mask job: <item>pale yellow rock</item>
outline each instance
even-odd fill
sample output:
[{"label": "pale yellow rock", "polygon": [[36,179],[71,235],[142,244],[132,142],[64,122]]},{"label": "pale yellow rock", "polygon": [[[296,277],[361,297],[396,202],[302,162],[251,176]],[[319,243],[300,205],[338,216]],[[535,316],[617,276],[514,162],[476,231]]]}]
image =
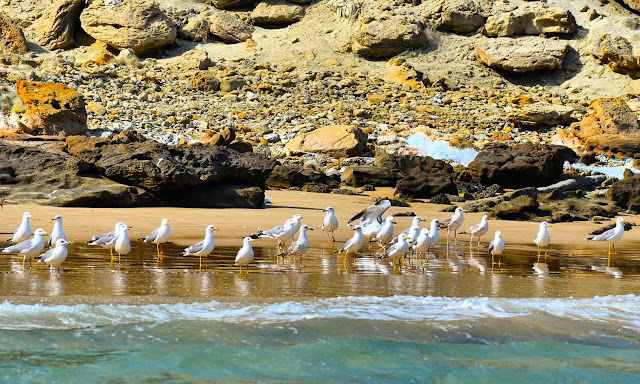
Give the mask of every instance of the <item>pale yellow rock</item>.
[{"label": "pale yellow rock", "polygon": [[366,146],[367,136],[363,131],[356,127],[347,125],[334,125],[320,128],[311,132],[297,136],[286,144],[285,149],[295,152],[313,152],[324,153],[339,157],[348,156],[356,156],[362,154]]}]

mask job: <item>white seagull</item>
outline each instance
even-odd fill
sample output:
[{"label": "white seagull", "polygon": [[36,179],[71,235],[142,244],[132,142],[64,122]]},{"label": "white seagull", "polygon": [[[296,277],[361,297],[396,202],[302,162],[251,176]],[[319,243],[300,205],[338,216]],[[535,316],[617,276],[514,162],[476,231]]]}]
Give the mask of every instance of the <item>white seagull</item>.
[{"label": "white seagull", "polygon": [[334,253],[340,253],[345,252],[344,260],[344,264],[346,264],[347,256],[349,254],[354,254],[360,251],[363,246],[364,242],[363,238],[362,227],[357,225],[352,227],[355,232],[353,238],[351,238],[337,251]]},{"label": "white seagull", "polygon": [[389,215],[384,220],[380,229],[377,233],[370,241],[376,241],[380,247],[386,250],[386,244],[393,238],[394,226],[396,223],[394,220],[394,216]]},{"label": "white seagull", "polygon": [[151,232],[143,241],[146,243],[151,243],[156,244],[157,248],[157,260],[160,261],[163,259],[164,252],[160,248],[160,244],[168,242],[170,238],[172,233],[168,218],[163,218],[159,227]]},{"label": "white seagull", "polygon": [[303,217],[299,214],[295,214],[290,220],[292,221],[295,229],[294,233],[292,236],[292,238],[299,230],[302,224],[301,225],[301,220]]},{"label": "white seagull", "polygon": [[265,231],[259,231],[256,235],[261,238],[265,237],[275,239],[278,241],[278,249],[281,250],[284,245],[284,241],[292,239],[296,232],[295,221],[292,219],[287,219],[284,225],[277,226]]},{"label": "white seagull", "polygon": [[464,209],[458,206],[455,210],[453,215],[448,219],[444,221],[440,224],[440,228],[444,229],[445,227],[447,230],[447,242],[449,242],[449,237],[450,231],[453,231],[455,240],[457,243],[457,231],[461,226],[464,220],[464,216],[463,215]]},{"label": "white seagull", "polygon": [[438,243],[439,239],[439,234],[438,230],[440,225],[441,224],[439,220],[435,219],[431,221],[429,233],[430,243],[429,248],[427,251]]},{"label": "white seagull", "polygon": [[[122,255],[126,256],[132,249],[128,232],[132,228],[125,224],[121,224],[119,230],[118,236],[115,242],[114,250],[118,255],[118,262],[120,263]],[[113,256],[112,261],[113,263]]]},{"label": "white seagull", "polygon": [[68,255],[67,245],[71,244],[71,243],[62,238],[56,241],[55,247],[48,250],[48,251],[36,258],[40,262],[44,262],[49,265],[51,271],[56,268],[59,275],[60,270],[60,266],[66,259]]},{"label": "white seagull", "polygon": [[394,272],[396,268],[396,261],[398,261],[398,268],[400,269],[402,268],[403,260],[407,253],[409,249],[409,245],[406,241],[406,237],[403,233],[398,236],[398,241],[390,247],[388,251],[382,256],[379,258],[391,258],[393,265]]},{"label": "white seagull", "polygon": [[195,244],[184,249],[183,256],[198,256],[200,259],[200,270],[202,267],[202,259],[203,255],[206,258],[214,249],[215,245],[213,233],[214,231],[219,229],[213,225],[207,225],[205,232],[205,236],[203,240]]},{"label": "white seagull", "polygon": [[301,262],[301,258],[307,251],[309,247],[309,242],[307,236],[307,230],[314,230],[307,225],[302,225],[298,238],[295,242],[293,242],[289,248],[285,252],[278,255],[283,257],[286,256],[293,256],[295,262],[295,257],[299,257]]},{"label": "white seagull", "polygon": [[623,222],[627,220],[621,216],[616,219],[616,223],[615,227],[602,233],[601,234],[588,239],[590,241],[605,241],[609,243],[608,256],[608,266],[610,266],[611,255],[615,255],[615,242],[621,240],[624,234],[624,226]]},{"label": "white seagull", "polygon": [[416,240],[412,247],[413,251],[418,253],[418,259],[421,259],[423,254],[429,250],[431,243],[431,239],[429,235],[430,229],[426,228],[422,228],[419,235]]},{"label": "white seagull", "polygon": [[51,220],[54,221],[54,226],[49,239],[49,247],[57,247],[57,240],[61,239],[66,240],[66,235],[63,229],[63,219],[61,215],[57,215]]},{"label": "white seagull", "polygon": [[391,201],[385,199],[378,202],[374,205],[370,206],[354,216],[348,221],[348,225],[360,218],[359,226],[361,227],[363,234],[368,236],[371,238],[379,231],[382,225],[382,216],[391,205]]},{"label": "white seagull", "polygon": [[17,244],[3,249],[2,252],[7,253],[13,253],[23,255],[23,263],[22,270],[25,271],[25,262],[27,257],[29,257],[30,265],[29,263],[29,268],[31,271],[31,258],[39,254],[43,249],[45,245],[45,241],[43,236],[50,234],[43,229],[40,228],[35,231],[34,236],[32,239],[25,240]]},{"label": "white seagull", "polygon": [[551,242],[550,235],[547,228],[553,226],[546,221],[539,223],[539,230],[535,237],[533,241],[538,247],[538,263],[541,255],[540,250],[541,247],[545,248],[545,261],[548,255],[546,248]]},{"label": "white seagull", "polygon": [[249,263],[253,262],[254,258],[254,251],[250,243],[255,240],[250,237],[245,237],[243,240],[243,246],[239,250],[236,256],[234,265],[240,267],[240,273],[242,273],[242,266],[245,265],[247,266],[247,273],[249,268]]},{"label": "white seagull", "polygon": [[30,212],[24,212],[23,214],[21,223],[18,228],[14,232],[12,238],[7,240],[8,242],[13,243],[18,243],[30,239],[32,232],[30,225],[30,220],[31,216]]},{"label": "white seagull", "polygon": [[[489,243],[488,250],[492,256],[492,265],[495,264],[494,261],[494,255],[497,256],[503,253],[505,248],[505,243],[502,237],[502,235],[501,231],[496,231],[495,233],[494,240]],[[498,265],[500,265],[500,261],[499,260]]]},{"label": "white seagull", "polygon": [[470,243],[470,247],[472,244],[474,236],[478,236],[478,248],[480,245],[480,240],[482,236],[488,232],[489,226],[488,220],[488,216],[486,214],[481,217],[481,222],[470,227],[462,233],[471,234]]},{"label": "white seagull", "polygon": [[[324,210],[326,214],[323,220],[322,226],[322,230],[326,232],[327,236],[329,242],[335,242],[335,238],[333,232],[338,229],[339,225],[338,221],[335,215],[335,211],[334,207],[328,207]],[[329,233],[331,234],[329,238]]]},{"label": "white seagull", "polygon": [[114,231],[108,232],[104,234],[100,235],[93,236],[91,241],[87,242],[88,245],[93,246],[99,246],[110,249],[111,259],[113,263],[113,250],[120,231],[121,226],[126,224],[122,222],[115,223]]}]

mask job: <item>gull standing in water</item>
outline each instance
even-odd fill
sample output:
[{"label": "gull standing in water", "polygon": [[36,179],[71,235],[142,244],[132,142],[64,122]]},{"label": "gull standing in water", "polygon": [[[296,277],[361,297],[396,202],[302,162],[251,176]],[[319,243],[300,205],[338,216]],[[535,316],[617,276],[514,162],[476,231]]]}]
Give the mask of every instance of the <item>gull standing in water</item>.
[{"label": "gull standing in water", "polygon": [[545,248],[544,257],[545,255],[545,262],[548,255],[546,247],[551,243],[550,235],[547,228],[553,226],[545,221],[540,223],[538,232],[535,237],[533,241],[538,247],[538,263],[541,255],[540,250],[541,247]]},{"label": "gull standing in water", "polygon": [[51,272],[55,267],[59,275],[60,270],[60,266],[66,259],[68,255],[67,245],[71,244],[71,243],[62,238],[56,241],[55,247],[48,250],[48,251],[36,258],[40,262],[44,262],[49,265]]},{"label": "gull standing in water", "polygon": [[63,219],[61,215],[57,215],[51,220],[54,221],[54,226],[50,236],[49,243],[48,245],[51,247],[57,247],[57,240],[61,239],[66,240],[66,235],[63,229]]},{"label": "gull standing in water", "polygon": [[430,229],[426,228],[422,228],[419,235],[416,240],[412,247],[413,251],[418,253],[418,259],[421,259],[423,254],[429,250],[431,243],[431,239],[429,235]]},{"label": "gull standing in water", "polygon": [[[186,248],[185,249],[182,255],[185,256],[198,256],[200,259],[200,270],[202,267],[202,257],[204,256],[205,258],[213,251],[215,246],[213,232],[219,229],[213,225],[207,225],[205,232],[205,238],[201,241],[193,245]],[[206,258],[205,261],[206,264]]]},{"label": "gull standing in water", "polygon": [[402,268],[404,258],[409,250],[409,245],[406,241],[406,237],[403,233],[398,236],[398,241],[390,247],[388,251],[384,255],[379,258],[391,258],[393,265],[393,270],[396,271],[396,261],[398,261],[398,269]]},{"label": "gull standing in water", "polygon": [[314,230],[307,225],[302,225],[298,238],[295,242],[293,242],[289,248],[285,252],[278,255],[282,257],[287,256],[293,256],[295,263],[295,258],[298,257],[300,258],[300,264],[302,256],[307,252],[309,246],[309,242],[307,236],[307,230]]},{"label": "gull standing in water", "polygon": [[238,266],[240,269],[240,273],[242,273],[242,266],[245,265],[247,266],[247,274],[249,269],[249,263],[253,262],[254,258],[254,251],[252,247],[251,242],[255,240],[250,237],[245,237],[243,240],[243,246],[239,250],[236,256],[234,266]]},{"label": "gull standing in water", "polygon": [[364,242],[363,238],[362,227],[357,225],[352,227],[355,232],[353,238],[351,238],[337,251],[334,253],[340,253],[345,252],[344,260],[344,264],[346,264],[347,256],[349,253],[354,254],[360,251],[363,246]]},{"label": "gull standing in water", "polygon": [[[322,226],[322,230],[326,232],[327,236],[329,242],[335,242],[335,238],[333,232],[338,229],[339,225],[338,221],[335,215],[335,211],[334,207],[328,207],[324,210],[326,214],[323,220]],[[331,234],[329,238],[329,233]]]},{"label": "gull standing in water", "polygon": [[454,233],[455,242],[457,242],[457,231],[461,226],[464,220],[464,216],[463,215],[464,209],[458,206],[455,210],[453,215],[448,219],[444,221],[440,224],[440,228],[444,229],[445,227],[447,230],[447,244],[449,241],[449,237],[450,231],[453,231]]},{"label": "gull standing in water", "polygon": [[162,261],[164,253],[162,249],[161,251],[160,245],[169,241],[172,233],[171,229],[169,225],[169,218],[163,218],[160,226],[149,234],[149,235],[142,240],[146,243],[152,243],[156,244],[157,248],[157,260]]},{"label": "gull standing in water", "polygon": [[30,264],[29,265],[29,270],[31,270],[31,258],[39,254],[43,249],[45,245],[45,241],[43,236],[50,234],[43,229],[40,228],[35,231],[34,236],[32,239],[25,240],[17,244],[3,249],[2,252],[7,253],[13,253],[23,255],[23,263],[22,270],[25,271],[25,262],[27,257],[29,257]]},{"label": "gull standing in water", "polygon": [[420,233],[421,228],[420,227],[420,223],[425,220],[418,216],[417,216],[412,219],[412,223],[410,227],[407,229],[401,232],[401,234],[405,236],[405,240],[410,244],[412,244],[416,240]]},{"label": "gull standing in water", "polygon": [[439,239],[439,234],[438,230],[440,225],[441,224],[439,220],[435,219],[431,221],[429,233],[430,243],[427,252],[438,243]]},{"label": "gull standing in water", "polygon": [[[121,224],[119,230],[118,236],[115,242],[114,250],[118,255],[118,261],[120,265],[122,255],[127,256],[132,249],[129,236],[127,231],[132,228],[125,224]],[[112,258],[112,264],[113,262],[113,256]]]},{"label": "gull standing in water", "polygon": [[621,216],[616,219],[616,223],[615,227],[602,233],[601,234],[588,239],[590,241],[605,241],[609,243],[608,254],[608,267],[611,263],[611,256],[615,254],[615,242],[621,240],[624,234],[624,226],[623,222],[627,220]]},{"label": "gull standing in water", "polygon": [[261,237],[265,237],[275,239],[278,241],[278,250],[281,251],[284,246],[284,241],[292,239],[296,232],[295,221],[292,219],[287,219],[284,225],[277,226],[265,231],[260,231],[254,236]]},{"label": "gull standing in water", "polygon": [[370,240],[381,229],[382,223],[382,216],[391,205],[391,203],[387,198],[378,202],[374,205],[370,206],[354,216],[347,222],[349,224],[358,219],[360,219],[359,225],[361,228],[363,234],[369,236]]},{"label": "gull standing in water", "polygon": [[22,218],[21,224],[19,226],[14,232],[12,238],[7,240],[8,242],[13,243],[19,243],[24,241],[30,239],[32,232],[30,225],[30,220],[31,216],[30,212],[24,212]]},{"label": "gull standing in water", "polygon": [[462,233],[471,234],[470,243],[470,247],[472,244],[474,236],[478,236],[478,248],[480,245],[480,241],[481,237],[488,232],[489,226],[488,221],[488,217],[486,214],[481,217],[481,222],[470,227]]},{"label": "gull standing in water", "polygon": [[114,231],[108,232],[104,234],[100,235],[93,236],[91,241],[87,242],[88,245],[93,246],[97,245],[106,248],[110,249],[111,261],[112,263],[114,258],[113,251],[121,226],[126,224],[122,222],[115,223]]},{"label": "gull standing in water", "polygon": [[[488,247],[488,251],[491,253],[492,259],[492,267],[494,263],[494,256],[497,256],[503,253],[505,248],[505,243],[502,237],[502,235],[501,231],[496,231],[495,233],[494,240],[490,243]],[[500,266],[500,261],[498,261],[498,265]]]},{"label": "gull standing in water", "polygon": [[394,226],[396,223],[393,216],[389,215],[384,220],[380,229],[377,233],[370,241],[376,241],[382,249],[386,251],[386,244],[393,238]]}]

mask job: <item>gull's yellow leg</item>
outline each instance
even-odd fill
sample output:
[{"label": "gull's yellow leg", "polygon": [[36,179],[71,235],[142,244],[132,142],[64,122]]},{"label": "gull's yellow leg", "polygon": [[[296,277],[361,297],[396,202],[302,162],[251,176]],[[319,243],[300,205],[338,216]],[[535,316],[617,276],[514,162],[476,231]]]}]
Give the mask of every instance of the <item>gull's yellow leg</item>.
[{"label": "gull's yellow leg", "polygon": [[200,254],[199,259],[199,268],[201,271],[202,267],[202,257]]},{"label": "gull's yellow leg", "polygon": [[541,254],[540,250],[540,246],[538,244],[538,255],[537,262],[539,262]]},{"label": "gull's yellow leg", "polygon": [[343,263],[346,267],[347,257],[348,252],[345,252],[345,254]]},{"label": "gull's yellow leg", "polygon": [[27,255],[23,256],[23,260],[22,271],[26,270],[25,269],[26,256]]}]

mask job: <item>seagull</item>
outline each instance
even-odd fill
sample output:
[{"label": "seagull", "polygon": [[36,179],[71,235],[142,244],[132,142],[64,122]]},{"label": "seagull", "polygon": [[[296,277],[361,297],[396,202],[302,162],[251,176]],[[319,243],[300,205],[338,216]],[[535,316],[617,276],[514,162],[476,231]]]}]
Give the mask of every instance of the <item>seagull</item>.
[{"label": "seagull", "polygon": [[430,248],[434,246],[438,243],[439,239],[439,234],[438,230],[440,225],[441,224],[439,220],[435,219],[431,221],[429,233],[430,242],[429,249],[426,251],[428,252]]},{"label": "seagull", "polygon": [[[335,215],[335,208],[330,206],[325,209],[324,212],[327,212],[323,220],[322,226],[322,230],[327,233],[327,237],[329,242],[336,242],[334,237],[333,232],[338,229],[339,225],[338,221]],[[331,237],[329,237],[329,233],[331,233]]]},{"label": "seagull", "polygon": [[121,226],[126,224],[122,222],[115,223],[114,231],[113,231],[100,235],[93,236],[91,241],[87,242],[88,245],[93,246],[98,245],[104,248],[110,249],[111,259],[113,263],[113,251]]},{"label": "seagull", "polygon": [[380,247],[386,250],[386,244],[393,238],[394,226],[396,223],[393,216],[389,215],[384,220],[380,229],[377,233],[370,241],[376,241]]},{"label": "seagull", "polygon": [[615,255],[615,242],[616,242],[622,239],[624,232],[624,226],[623,222],[627,220],[621,216],[616,219],[616,224],[614,228],[588,239],[590,241],[605,241],[609,243],[608,256],[608,266],[610,266],[611,255]]},{"label": "seagull", "polygon": [[412,244],[419,235],[420,233],[420,223],[425,220],[418,216],[415,216],[412,221],[412,225],[407,229],[400,233],[406,236],[405,237],[406,241],[410,244]]},{"label": "seagull", "polygon": [[[502,254],[504,251],[505,247],[505,243],[502,237],[502,235],[501,231],[496,231],[495,233],[494,240],[490,243],[488,247],[488,251],[491,253],[492,259],[492,265],[495,264],[494,261],[494,255],[496,256]],[[500,262],[498,262],[498,265],[500,265]]]},{"label": "seagull", "polygon": [[284,252],[278,255],[283,257],[286,256],[293,256],[295,261],[296,256],[300,258],[300,264],[301,262],[301,258],[307,251],[309,247],[309,242],[307,236],[307,230],[314,230],[307,225],[302,225],[298,238],[295,242],[293,242],[289,248]]},{"label": "seagull", "polygon": [[294,234],[298,232],[302,224],[301,225],[301,220],[303,217],[299,214],[295,214],[291,219],[294,225],[295,229],[295,231],[293,235],[292,236],[291,241],[292,239]]},{"label": "seagull", "polygon": [[213,232],[220,229],[212,225],[207,225],[205,232],[205,236],[204,240],[197,243],[184,249],[183,256],[199,256],[200,260],[200,270],[202,267],[202,259],[203,255],[206,258],[213,250],[215,246]]},{"label": "seagull", "polygon": [[391,203],[387,198],[378,202],[374,205],[370,206],[354,216],[349,220],[348,224],[351,224],[354,220],[360,219],[359,225],[361,228],[363,233],[371,238],[380,230],[382,222],[382,216],[391,205]]},{"label": "seagull", "polygon": [[44,262],[48,264],[52,272],[53,268],[57,268],[58,275],[60,271],[60,266],[66,259],[68,255],[67,245],[72,243],[67,241],[63,238],[61,238],[56,240],[55,246],[43,254],[36,258],[40,262]]},{"label": "seagull", "polygon": [[457,207],[453,215],[448,219],[444,221],[439,225],[441,229],[447,228],[447,244],[449,241],[449,236],[450,230],[454,232],[455,241],[457,242],[457,231],[461,226],[464,220],[463,214],[464,209],[460,207]]},{"label": "seagull", "polygon": [[422,228],[419,235],[416,239],[415,243],[414,243],[412,248],[414,252],[418,252],[418,259],[421,259],[423,254],[429,250],[431,243],[431,239],[429,235],[430,230],[427,228]]},{"label": "seagull", "polygon": [[240,269],[240,273],[242,273],[242,266],[247,264],[247,272],[248,274],[249,265],[254,259],[254,251],[250,243],[255,240],[250,237],[245,237],[243,240],[243,246],[239,250],[236,256],[234,266],[238,266]]},{"label": "seagull", "polygon": [[57,240],[62,239],[66,240],[66,235],[63,229],[63,219],[61,215],[57,215],[51,220],[54,221],[54,226],[50,236],[48,245],[51,247],[57,247]]},{"label": "seagull", "polygon": [[350,239],[337,251],[334,253],[340,253],[344,252],[345,254],[344,260],[344,264],[346,264],[347,256],[349,253],[354,254],[358,252],[362,247],[364,243],[363,238],[362,227],[358,225],[352,227],[355,232],[354,236]]},{"label": "seagull", "polygon": [[478,236],[478,248],[480,245],[480,237],[487,233],[489,228],[488,220],[488,216],[486,214],[481,217],[481,222],[470,227],[462,233],[471,234],[470,245],[471,247],[473,240],[474,236]]},{"label": "seagull", "polygon": [[402,268],[403,260],[407,253],[409,249],[409,245],[406,241],[406,237],[403,233],[398,236],[398,241],[390,247],[388,251],[382,256],[380,256],[380,259],[385,258],[391,258],[393,264],[393,268],[394,272],[396,268],[396,261],[398,261],[398,266],[400,270]]},{"label": "seagull", "polygon": [[48,235],[50,234],[43,229],[40,228],[35,231],[33,238],[25,240],[17,244],[3,249],[2,252],[7,253],[14,253],[23,255],[23,263],[22,270],[25,271],[25,261],[28,256],[30,261],[29,270],[31,270],[31,257],[38,255],[43,249],[45,244],[44,235]]},{"label": "seagull", "polygon": [[[133,228],[125,224],[121,224],[119,230],[118,236],[115,242],[114,250],[118,254],[118,258],[119,264],[122,255],[127,255],[131,250],[131,245],[128,233],[129,229]],[[112,261],[113,263],[113,256]]]},{"label": "seagull", "polygon": [[8,242],[13,243],[19,243],[24,241],[30,239],[32,232],[30,225],[30,220],[31,216],[30,212],[24,212],[22,218],[21,224],[14,232],[12,238],[7,240]]},{"label": "seagull", "polygon": [[546,248],[551,242],[550,235],[547,228],[553,226],[545,221],[540,223],[538,232],[535,237],[533,241],[538,247],[538,263],[541,255],[540,251],[540,247],[545,247],[545,261],[548,255]]},{"label": "seagull", "polygon": [[292,239],[296,232],[295,223],[293,219],[287,219],[284,225],[277,226],[265,231],[259,231],[256,235],[259,237],[264,237],[276,239],[278,242],[278,249],[281,250],[284,246],[284,241]]},{"label": "seagull", "polygon": [[163,218],[159,227],[151,232],[143,241],[146,243],[152,243],[156,244],[157,248],[157,260],[162,261],[164,253],[160,248],[160,244],[168,242],[171,236],[172,232],[170,227],[168,218]]}]

